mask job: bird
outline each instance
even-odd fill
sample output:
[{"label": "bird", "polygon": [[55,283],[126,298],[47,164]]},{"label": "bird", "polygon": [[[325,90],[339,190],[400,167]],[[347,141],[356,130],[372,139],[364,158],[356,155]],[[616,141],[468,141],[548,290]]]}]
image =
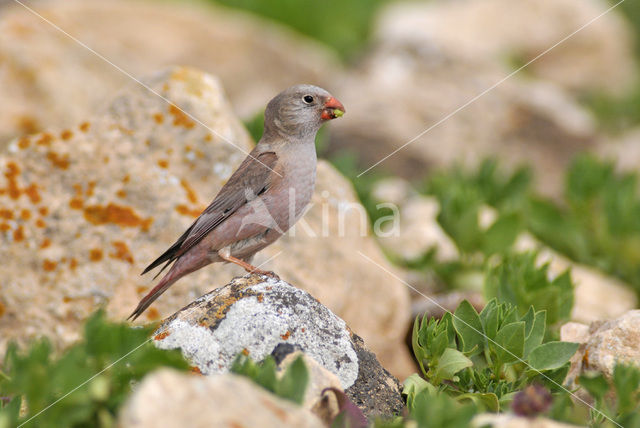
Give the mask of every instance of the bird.
[{"label": "bird", "polygon": [[248,272],[276,277],[275,273],[259,269],[250,263],[254,255],[278,239],[301,217],[312,196],[315,185],[317,157],[314,138],[322,125],[330,120],[343,116],[346,111],[342,103],[322,88],[307,84],[300,84],[288,88],[271,99],[265,108],[263,135],[253,149],[235,171],[210,204],[184,233],[162,254],[144,269],[142,275],[163,264],[155,279],[168,267],[172,266],[158,283],[139,303],[128,319],[135,320],[162,294],[179,279],[212,263],[220,262],[237,264]]}]

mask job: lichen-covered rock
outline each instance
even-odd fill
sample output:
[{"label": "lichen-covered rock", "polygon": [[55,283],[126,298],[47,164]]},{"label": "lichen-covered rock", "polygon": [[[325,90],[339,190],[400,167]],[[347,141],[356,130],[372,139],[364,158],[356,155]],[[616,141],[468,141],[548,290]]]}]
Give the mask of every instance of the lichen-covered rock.
[{"label": "lichen-covered rock", "polygon": [[[270,97],[294,83],[311,82],[321,85],[340,71],[340,64],[326,48],[256,16],[212,6],[212,2],[175,3],[122,0],[99,1],[81,0],[56,0],[30,5],[38,12],[133,76],[143,76],[172,64],[188,64],[216,74],[221,79],[236,111],[243,116],[251,115],[263,108]],[[0,144],[10,137],[36,132],[54,126],[70,126],[96,113],[110,94],[129,82],[130,78],[17,3],[10,1],[0,16],[0,104]]]},{"label": "lichen-covered rock", "polygon": [[[216,78],[194,69],[176,67],[156,74],[143,82],[174,105],[134,83],[123,89],[103,113],[68,129],[58,129],[12,141],[0,156],[0,254],[5,261],[0,268],[0,353],[10,339],[25,341],[37,335],[48,335],[60,346],[77,339],[82,321],[99,306],[106,304],[109,316],[123,320],[154,283],[151,275],[141,277],[139,273],[181,234],[208,203],[252,147],[250,137],[234,115]],[[361,230],[360,206],[349,182],[324,161],[319,163],[314,204],[298,225],[298,232],[289,234],[257,256],[256,265],[273,258],[265,267],[311,292],[359,331],[394,373],[402,376],[411,370],[411,362],[402,340],[410,316],[408,290],[399,280],[379,274],[359,252],[391,269],[369,232],[366,222]],[[142,317],[143,322],[171,314],[210,289],[210,285],[244,271],[235,266],[218,264],[197,271],[170,288]],[[355,208],[341,217],[344,207]],[[347,231],[339,235],[340,226]]]},{"label": "lichen-covered rock", "polygon": [[208,293],[167,319],[154,334],[156,346],[165,349],[180,348],[185,356],[204,374],[222,373],[227,372],[238,353],[242,353],[260,361],[282,343],[294,345],[338,377],[342,388],[347,394],[367,415],[400,413],[403,405],[398,382],[380,364],[372,353],[365,348],[362,340],[350,330],[344,322],[306,292],[281,281],[257,275],[234,278],[230,284]]},{"label": "lichen-covered rock", "polygon": [[230,427],[299,428],[297,427],[320,428],[324,426],[321,421],[305,409],[270,393],[246,378],[230,374],[209,377],[181,373],[167,369],[162,369],[147,376],[136,389],[119,414],[118,426],[122,428],[163,428],[188,427],[193,428]]},{"label": "lichen-covered rock", "polygon": [[614,365],[618,362],[640,366],[640,310],[632,310],[613,320],[605,322],[595,322],[591,324],[588,338],[586,339],[584,348],[581,347],[583,357],[580,361],[582,370],[596,370],[602,372],[608,378],[612,377]]}]

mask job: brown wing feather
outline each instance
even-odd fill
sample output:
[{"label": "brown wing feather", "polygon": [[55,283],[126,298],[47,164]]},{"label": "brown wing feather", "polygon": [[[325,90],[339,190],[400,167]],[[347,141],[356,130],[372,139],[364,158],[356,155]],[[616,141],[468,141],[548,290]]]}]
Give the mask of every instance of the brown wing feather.
[{"label": "brown wing feather", "polygon": [[274,152],[268,152],[256,153],[257,147],[242,163],[222,188],[213,201],[175,243],[145,269],[142,274],[166,262],[161,272],[171,263],[198,243],[217,226],[250,200],[268,189],[272,184],[274,179],[278,177],[274,171],[278,157]]}]

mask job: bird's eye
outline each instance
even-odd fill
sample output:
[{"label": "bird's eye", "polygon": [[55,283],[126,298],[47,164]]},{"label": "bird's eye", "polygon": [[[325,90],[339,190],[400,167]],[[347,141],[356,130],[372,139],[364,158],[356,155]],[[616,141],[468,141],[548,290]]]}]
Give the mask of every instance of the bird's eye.
[{"label": "bird's eye", "polygon": [[314,98],[310,95],[306,95],[303,97],[303,101],[308,104],[311,104],[314,100]]}]

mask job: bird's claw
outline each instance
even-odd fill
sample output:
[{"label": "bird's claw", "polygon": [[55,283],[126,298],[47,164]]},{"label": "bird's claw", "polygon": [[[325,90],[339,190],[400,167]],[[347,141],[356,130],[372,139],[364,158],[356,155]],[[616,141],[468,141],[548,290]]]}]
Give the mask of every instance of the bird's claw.
[{"label": "bird's claw", "polygon": [[280,278],[275,272],[271,271],[267,271],[259,269],[256,269],[252,271],[249,273],[263,275],[279,280]]}]

